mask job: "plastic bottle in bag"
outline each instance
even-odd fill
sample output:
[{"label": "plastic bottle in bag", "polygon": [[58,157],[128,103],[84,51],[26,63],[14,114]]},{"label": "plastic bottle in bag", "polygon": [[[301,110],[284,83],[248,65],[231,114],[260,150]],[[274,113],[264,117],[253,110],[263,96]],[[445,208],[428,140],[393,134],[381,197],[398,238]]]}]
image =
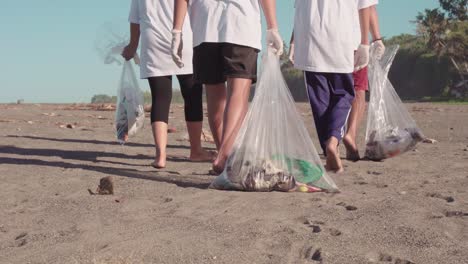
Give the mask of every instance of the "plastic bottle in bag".
[{"label": "plastic bottle in bag", "polygon": [[235,141],[233,149],[228,159],[223,173],[211,184],[210,188],[249,191],[282,191],[286,192],[295,191],[305,192],[328,191],[338,191],[337,187],[331,178],[327,175],[311,139],[300,115],[297,110],[293,99],[282,75],[278,56],[269,50],[263,54],[261,75],[257,84],[255,95]]}]

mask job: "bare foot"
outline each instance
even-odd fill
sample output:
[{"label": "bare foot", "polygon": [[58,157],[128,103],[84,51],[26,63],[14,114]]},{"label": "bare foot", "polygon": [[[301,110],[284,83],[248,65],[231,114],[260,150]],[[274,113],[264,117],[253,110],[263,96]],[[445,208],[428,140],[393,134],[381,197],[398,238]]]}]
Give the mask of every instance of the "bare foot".
[{"label": "bare foot", "polygon": [[326,161],[326,165],[325,167],[327,171],[331,171],[336,173],[340,173],[344,171],[341,161],[338,151],[338,147],[337,144],[329,143],[328,142],[326,151],[327,153]]},{"label": "bare foot", "polygon": [[212,167],[212,171],[217,174],[221,174],[224,170],[226,160],[220,160],[219,157],[213,162]]},{"label": "bare foot", "polygon": [[191,152],[189,160],[192,162],[212,162],[215,160],[217,153],[212,151],[208,151],[204,149],[201,149],[200,151],[193,153],[195,152]]},{"label": "bare foot", "polygon": [[360,156],[355,142],[350,135],[345,135],[344,139],[343,137],[343,142],[346,148],[346,159],[351,161],[356,162],[360,160]]},{"label": "bare foot", "polygon": [[166,154],[164,153],[158,153],[155,158],[155,161],[152,163],[151,164],[152,167],[157,169],[161,169],[166,167]]}]

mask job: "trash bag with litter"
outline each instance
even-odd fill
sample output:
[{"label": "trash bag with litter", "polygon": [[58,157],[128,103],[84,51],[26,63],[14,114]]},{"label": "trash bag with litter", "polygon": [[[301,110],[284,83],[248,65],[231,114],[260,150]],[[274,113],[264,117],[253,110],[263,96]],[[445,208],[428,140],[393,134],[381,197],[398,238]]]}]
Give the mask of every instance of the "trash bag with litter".
[{"label": "trash bag with litter", "polygon": [[[137,78],[131,61],[126,61],[121,55],[122,51],[129,41],[129,37],[125,33],[121,33],[122,30],[128,28],[128,26],[119,26],[115,23],[108,23],[100,28],[95,44],[95,48],[105,64],[112,64],[123,65],[120,81],[117,92],[117,97],[115,121],[116,136],[119,142],[123,144],[127,141],[129,136],[133,136],[143,127],[145,118],[144,105],[144,97],[143,93],[139,87]],[[137,53],[134,59],[136,64],[140,63]]]},{"label": "trash bag with litter", "polygon": [[379,161],[384,159],[393,157],[414,149],[417,144],[425,138],[413,119],[405,107],[388,78],[388,73],[398,50],[399,46],[387,47],[387,50],[380,61],[373,56],[374,49],[371,47],[371,61],[369,65],[370,98],[368,114],[366,137],[366,150],[365,155],[368,159]]},{"label": "trash bag with litter", "polygon": [[338,191],[337,187],[331,178],[326,173],[312,141],[304,124],[301,116],[298,112],[291,94],[283,78],[280,67],[279,58],[269,49],[263,54],[262,69],[253,100],[239,132],[235,140],[235,144],[226,164],[225,169],[210,186],[212,188],[226,190],[259,191],[282,191],[286,192],[295,191],[306,192],[329,191]]}]

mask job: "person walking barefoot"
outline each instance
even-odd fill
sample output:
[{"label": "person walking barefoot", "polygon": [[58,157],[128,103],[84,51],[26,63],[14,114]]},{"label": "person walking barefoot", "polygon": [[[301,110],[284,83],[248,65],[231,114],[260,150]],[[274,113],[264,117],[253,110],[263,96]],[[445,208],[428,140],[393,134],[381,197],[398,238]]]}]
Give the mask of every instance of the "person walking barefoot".
[{"label": "person walking barefoot", "polygon": [[[338,149],[339,144],[344,134],[344,129],[354,97],[354,89],[352,72],[364,68],[369,62],[369,14],[370,0],[296,0],[295,9],[295,21],[292,42],[294,50],[294,66],[303,71],[308,95],[320,144],[326,156],[326,169],[337,173],[344,172]],[[359,47],[355,54],[352,53],[355,49],[353,38],[353,24],[358,18],[360,22],[361,32],[361,39]]]},{"label": "person walking barefoot", "polygon": [[[185,119],[190,141],[190,160],[195,162],[210,161],[214,160],[214,154],[202,148],[201,139],[203,117],[202,94],[202,85],[193,82],[192,55],[191,49],[184,50],[185,67],[178,67],[173,64],[171,53],[171,33],[173,21],[174,5],[174,0],[132,0],[129,17],[130,27],[130,42],[124,49],[122,55],[126,60],[132,59],[135,55],[140,44],[140,78],[147,79],[151,90],[152,101],[151,114],[151,122],[156,151],[155,160],[151,165],[158,169],[166,167],[169,111],[172,97],[172,76],[176,75],[179,82],[184,104]],[[191,43],[192,33],[189,23],[184,23],[182,29],[184,33],[184,39],[187,44]]]},{"label": "person walking barefoot", "polygon": [[224,169],[226,161],[232,149],[234,142],[248,109],[248,101],[251,84],[255,82],[257,77],[257,59],[261,46],[261,9],[263,9],[267,24],[267,43],[280,56],[283,51],[283,42],[279,34],[276,18],[276,0],[226,0],[222,1],[206,0],[176,0],[173,34],[172,51],[174,61],[178,66],[183,66],[185,57],[184,52],[190,48],[190,44],[184,40],[182,27],[186,13],[190,13],[190,21],[192,26],[194,39],[193,46],[194,56],[193,61],[195,81],[203,83],[206,89],[209,122],[219,153],[212,167],[213,173],[220,174]]},{"label": "person walking barefoot", "polygon": [[[348,121],[346,134],[343,138],[343,142],[346,148],[346,159],[352,161],[356,161],[360,160],[360,157],[356,141],[358,131],[364,116],[366,105],[365,97],[368,90],[368,68],[366,67],[353,73],[355,95]],[[375,56],[379,59],[383,56],[385,49],[380,32],[378,15],[376,7],[378,0],[373,0],[372,5],[370,8],[370,31],[373,38],[373,44],[375,47]],[[355,34],[360,37],[360,27],[357,20],[355,23]],[[359,44],[359,40],[356,45],[356,48]]]}]

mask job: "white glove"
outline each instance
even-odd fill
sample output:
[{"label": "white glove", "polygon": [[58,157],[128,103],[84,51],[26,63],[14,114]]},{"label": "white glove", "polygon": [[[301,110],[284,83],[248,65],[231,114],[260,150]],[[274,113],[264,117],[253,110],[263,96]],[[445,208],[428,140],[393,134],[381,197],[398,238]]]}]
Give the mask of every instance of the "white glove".
[{"label": "white glove", "polygon": [[172,37],[171,50],[172,58],[176,65],[180,68],[184,67],[184,64],[182,60],[182,54],[183,44],[182,35],[182,31],[180,30],[173,29],[172,32]]},{"label": "white glove", "polygon": [[283,53],[283,41],[281,37],[277,28],[267,29],[267,37],[266,39],[268,48],[269,47],[271,47],[276,55],[281,56]]},{"label": "white glove", "polygon": [[355,54],[354,59],[354,70],[355,72],[360,70],[366,67],[369,63],[369,53],[370,47],[371,46],[367,45],[360,44]]},{"label": "white glove", "polygon": [[292,43],[290,44],[289,53],[289,61],[294,64],[294,51],[295,53],[294,47],[295,49],[294,43]]},{"label": "white glove", "polygon": [[385,52],[386,48],[382,40],[378,40],[373,43],[373,44],[375,47],[374,55],[377,60],[381,60],[383,55]]}]

